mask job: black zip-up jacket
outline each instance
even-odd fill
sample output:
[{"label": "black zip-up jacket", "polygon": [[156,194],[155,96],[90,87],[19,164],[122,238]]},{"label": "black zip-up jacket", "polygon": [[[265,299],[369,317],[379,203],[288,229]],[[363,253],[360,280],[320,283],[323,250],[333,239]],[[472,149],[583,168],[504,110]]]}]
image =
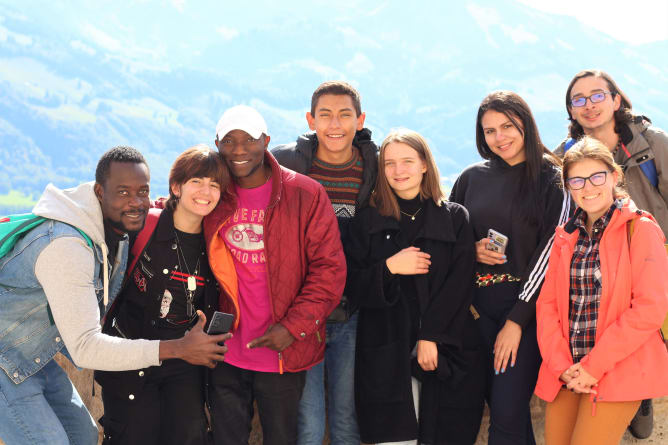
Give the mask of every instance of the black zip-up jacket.
[{"label": "black zip-up jacket", "polygon": [[[318,146],[316,133],[312,132],[301,135],[295,143],[280,145],[270,151],[281,165],[302,174],[307,175],[312,165]],[[376,181],[378,168],[378,148],[371,138],[371,130],[365,128],[357,131],[352,144],[358,148],[364,164],[362,182],[356,204],[356,212],[367,206]],[[357,305],[347,299],[347,288],[339,305],[329,319],[336,319],[338,311],[345,310],[349,318],[357,309]],[[338,217],[338,221],[342,243],[345,249],[347,242],[350,218]]]},{"label": "black zip-up jacket", "polygon": [[[171,252],[176,252],[172,247],[176,240],[172,211],[165,209],[161,213],[156,227],[134,267],[128,276],[118,297],[112,313],[108,314],[103,329],[104,334],[133,339],[166,339],[180,338],[186,329],[174,328],[173,332],[163,329],[156,329],[162,297],[170,276],[162,271],[173,269],[174,256]],[[146,379],[153,368],[116,372],[104,371],[95,371],[95,379],[103,388],[106,393],[125,398],[130,394],[139,395]],[[213,313],[218,307],[218,284],[209,269],[207,257],[204,255],[200,263],[203,268],[199,275],[207,278],[203,296],[195,308],[203,311],[209,321]],[[134,274],[137,270],[141,271],[142,286],[145,286],[145,291],[139,291],[136,284]],[[120,331],[112,325],[115,317],[120,317]],[[127,315],[130,306],[134,317]],[[143,296],[143,307],[139,307],[136,303],[141,302]],[[132,300],[133,304],[127,304],[127,300]],[[138,318],[142,321],[137,323]]]},{"label": "black zip-up jacket", "polygon": [[560,170],[545,161],[541,169],[539,183],[539,202],[542,206],[537,225],[521,215],[522,203],[532,198],[523,193],[521,185],[526,166],[525,161],[512,167],[498,157],[471,165],[462,172],[451,190],[450,200],[465,206],[469,213],[474,229],[476,241],[486,237],[489,229],[493,229],[509,237],[506,253],[508,259],[507,263],[493,266],[477,263],[476,272],[483,274],[499,274],[508,273],[521,279],[521,290],[516,303],[507,317],[524,328],[535,316],[535,305],[544,279],[556,227],[566,222],[570,213],[570,198],[560,185]]}]

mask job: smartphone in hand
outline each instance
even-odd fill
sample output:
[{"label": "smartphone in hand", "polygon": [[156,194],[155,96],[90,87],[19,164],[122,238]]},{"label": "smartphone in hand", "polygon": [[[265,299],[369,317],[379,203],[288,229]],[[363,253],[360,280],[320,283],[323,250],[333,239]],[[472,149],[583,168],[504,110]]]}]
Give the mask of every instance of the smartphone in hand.
[{"label": "smartphone in hand", "polygon": [[508,243],[508,237],[493,229],[488,229],[488,237],[490,240],[486,247],[488,251],[489,250],[504,254]]},{"label": "smartphone in hand", "polygon": [[228,333],[231,328],[234,321],[234,315],[218,311],[215,311],[212,317],[211,321],[207,330],[207,334],[212,335]]}]

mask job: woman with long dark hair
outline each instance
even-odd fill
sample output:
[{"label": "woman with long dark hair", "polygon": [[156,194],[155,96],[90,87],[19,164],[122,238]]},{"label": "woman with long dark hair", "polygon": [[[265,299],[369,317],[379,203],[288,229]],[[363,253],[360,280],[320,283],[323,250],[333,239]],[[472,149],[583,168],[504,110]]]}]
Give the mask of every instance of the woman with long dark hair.
[{"label": "woman with long dark hair", "polygon": [[483,402],[479,338],[470,309],[475,252],[473,234],[466,210],[460,205],[443,201],[438,171],[427,142],[416,132],[403,129],[390,132],[380,148],[378,177],[370,206],[356,215],[350,234],[351,241],[347,246],[348,270],[348,297],[357,299],[360,307],[357,338],[355,385],[356,404],[361,440],[366,443],[386,443],[473,444],[478,431]]},{"label": "woman with long dark hair", "polygon": [[623,182],[623,172],[606,146],[596,139],[584,137],[565,154],[563,168],[563,185],[569,191],[578,208],[572,218],[557,230],[545,282],[537,303],[538,341],[543,358],[535,393],[547,401],[545,435],[546,445],[605,445],[618,443],[643,399],[668,395],[668,355],[659,330],[668,309],[668,259],[663,245],[665,238],[654,218],[649,213],[639,210],[620,186]]},{"label": "woman with long dark hair", "polygon": [[[146,246],[138,255],[133,269],[128,271],[127,281],[105,323],[104,329],[107,334],[131,339],[168,340],[182,337],[198,320],[198,311],[203,311],[209,319],[218,305],[218,287],[209,266],[202,230],[202,221],[216,206],[229,181],[229,174],[219,154],[203,144],[184,151],[174,162],[169,175],[169,197]],[[96,372],[96,380],[102,385],[104,444],[161,444],[206,445],[206,420],[204,410],[204,368],[175,359],[164,361],[161,366],[126,372]]]},{"label": "woman with long dark hair", "polygon": [[496,91],[484,98],[478,110],[476,125],[476,144],[480,155],[484,160],[465,169],[454,184],[449,200],[467,207],[475,233],[476,263],[473,305],[480,316],[478,322],[486,347],[486,397],[490,410],[489,444],[530,445],[535,443],[531,421],[529,403],[537,376],[540,360],[535,331],[535,302],[543,280],[556,226],[566,220],[569,212],[569,200],[559,186],[559,160],[542,143],[530,108],[520,96],[511,91]]}]

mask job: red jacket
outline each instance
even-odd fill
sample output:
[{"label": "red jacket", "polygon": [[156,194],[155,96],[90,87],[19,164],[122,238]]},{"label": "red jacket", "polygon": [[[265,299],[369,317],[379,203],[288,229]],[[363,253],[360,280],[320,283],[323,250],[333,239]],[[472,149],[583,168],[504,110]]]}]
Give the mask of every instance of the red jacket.
[{"label": "red jacket", "polygon": [[[270,297],[273,309],[273,322],[282,324],[296,340],[279,355],[279,369],[294,373],[309,368],[323,360],[325,345],[325,326],[327,317],[338,304],[344,289],[346,278],[346,266],[337,222],[332,205],[323,187],[312,179],[279,166],[275,159],[269,152],[265,152],[265,162],[271,166],[272,191],[264,222],[264,240]],[[204,220],[203,226],[211,269],[221,285],[220,310],[237,315],[233,331],[238,327],[239,313],[237,276],[232,256],[224,241],[218,234],[221,227],[235,211],[237,206],[237,197],[232,187],[230,192]]]},{"label": "red jacket", "polygon": [[[597,400],[602,401],[630,401],[654,398],[668,395],[668,353],[660,335],[659,330],[668,310],[668,258],[663,246],[664,238],[662,231],[649,213],[637,211],[633,203],[628,201],[614,215],[605,230],[600,242],[600,264],[602,276],[602,289],[594,347],[580,362],[587,372],[599,380]],[[543,359],[535,391],[536,395],[549,402],[555,398],[562,384],[559,377],[573,362],[569,346],[569,281],[571,260],[578,233],[570,222],[557,228],[544,284],[537,303],[537,328],[538,342]],[[626,222],[632,218],[637,218],[629,252]]]}]

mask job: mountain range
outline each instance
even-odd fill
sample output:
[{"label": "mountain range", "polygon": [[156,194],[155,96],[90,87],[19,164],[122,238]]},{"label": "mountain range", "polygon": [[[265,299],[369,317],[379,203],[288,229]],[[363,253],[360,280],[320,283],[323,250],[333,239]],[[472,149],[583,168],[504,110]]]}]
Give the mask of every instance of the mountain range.
[{"label": "mountain range", "polygon": [[292,141],[307,129],[305,117],[313,90],[324,80],[346,79],[360,90],[367,124],[379,144],[391,128],[401,126],[419,131],[430,141],[445,185],[450,185],[464,167],[479,160],[475,145],[475,115],[480,101],[490,91],[503,88],[519,92],[533,109],[545,145],[555,147],[566,134],[565,90],[573,74],[584,68],[596,67],[609,71],[633,102],[635,112],[649,116],[657,126],[668,129],[668,40],[634,46],[606,35],[569,16],[545,13],[511,0],[454,2],[364,2],[355,0],[296,2],[164,2],[150,1],[50,2],[0,0],[0,214],[28,209],[49,181],[63,188],[93,179],[98,156],[114,145],[131,145],[144,153],[152,170],[152,195],[165,195],[169,167],[178,154],[188,147],[203,142],[213,147],[215,123],[226,108],[241,102],[255,107],[266,117],[273,145]]}]

